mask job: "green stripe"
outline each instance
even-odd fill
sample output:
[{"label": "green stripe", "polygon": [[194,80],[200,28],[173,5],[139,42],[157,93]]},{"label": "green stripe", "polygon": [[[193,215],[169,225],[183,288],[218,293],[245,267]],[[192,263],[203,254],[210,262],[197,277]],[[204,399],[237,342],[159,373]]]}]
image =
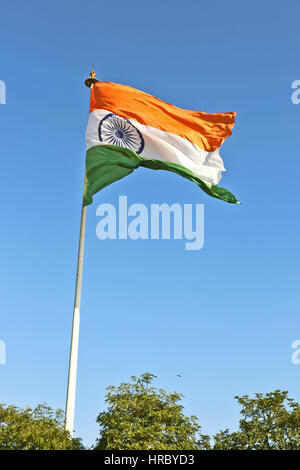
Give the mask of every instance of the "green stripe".
[{"label": "green stripe", "polygon": [[204,191],[211,196],[230,203],[239,203],[233,194],[224,188],[216,186],[210,186],[192,172],[184,167],[174,163],[151,159],[146,159],[131,150],[111,145],[100,145],[91,148],[87,151],[86,160],[86,176],[83,205],[87,205],[91,204],[93,200],[92,196],[106,186],[117,180],[122,178],[131,173],[140,166],[156,170],[166,170],[174,172],[194,182]]}]

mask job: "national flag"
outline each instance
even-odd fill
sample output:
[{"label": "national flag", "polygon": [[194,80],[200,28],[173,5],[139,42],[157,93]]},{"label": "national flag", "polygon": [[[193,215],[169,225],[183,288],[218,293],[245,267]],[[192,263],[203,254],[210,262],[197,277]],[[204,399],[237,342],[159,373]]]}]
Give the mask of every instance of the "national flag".
[{"label": "national flag", "polygon": [[218,150],[226,138],[231,135],[235,120],[235,112],[209,114],[204,112],[181,109],[131,87],[110,82],[97,82],[91,87],[90,112],[86,134],[86,172],[84,196],[84,206],[92,203],[92,196],[107,185],[129,174],[139,167],[172,171],[194,182],[209,195],[231,203],[239,203],[231,192],[218,186],[224,166]]}]

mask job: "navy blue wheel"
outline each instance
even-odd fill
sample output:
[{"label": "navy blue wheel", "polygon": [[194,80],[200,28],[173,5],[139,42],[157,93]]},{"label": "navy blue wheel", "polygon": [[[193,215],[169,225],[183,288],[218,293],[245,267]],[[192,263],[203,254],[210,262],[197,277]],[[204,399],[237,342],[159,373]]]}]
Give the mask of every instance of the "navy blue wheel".
[{"label": "navy blue wheel", "polygon": [[140,131],[127,119],[118,116],[112,113],[105,116],[100,122],[99,127],[99,137],[100,141],[106,144],[113,145],[129,149],[139,154],[141,153],[144,147],[144,140]]}]

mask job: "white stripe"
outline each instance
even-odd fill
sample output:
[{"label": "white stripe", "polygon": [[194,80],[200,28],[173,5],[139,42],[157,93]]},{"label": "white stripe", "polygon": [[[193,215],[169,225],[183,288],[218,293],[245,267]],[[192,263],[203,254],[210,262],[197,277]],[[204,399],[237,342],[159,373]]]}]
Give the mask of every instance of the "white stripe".
[{"label": "white stripe", "polygon": [[[221,178],[221,172],[225,170],[222,159],[218,149],[213,152],[206,152],[196,145],[181,137],[174,134],[141,124],[134,120],[130,119],[130,121],[141,133],[144,139],[144,148],[140,155],[145,158],[161,160],[180,164],[194,173],[209,184],[213,185],[218,184]],[[86,149],[106,143],[100,141],[98,129],[100,122],[106,115],[111,113],[106,110],[96,110],[90,113],[88,123],[86,134]]]}]

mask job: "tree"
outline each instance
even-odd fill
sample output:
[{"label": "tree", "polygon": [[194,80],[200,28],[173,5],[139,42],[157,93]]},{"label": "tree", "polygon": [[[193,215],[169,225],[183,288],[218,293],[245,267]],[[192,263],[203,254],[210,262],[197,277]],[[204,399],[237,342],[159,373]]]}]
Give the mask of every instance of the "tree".
[{"label": "tree", "polygon": [[145,373],[138,377],[133,376],[130,383],[122,383],[117,387],[111,386],[107,388],[106,401],[108,405],[107,411],[102,411],[96,419],[100,426],[100,436],[94,449],[145,450],[155,449],[174,450],[208,449],[210,437],[200,434],[200,427],[195,416],[188,417],[183,415],[183,407],[180,402],[183,396],[175,392],[169,394],[164,390],[150,386],[155,376],[149,373]]},{"label": "tree", "polygon": [[23,409],[18,408],[14,406],[7,406],[0,404],[0,450],[67,450],[84,449],[79,438],[72,439],[69,432],[65,431],[63,426],[64,422],[63,419],[64,413],[60,410],[53,411],[52,408],[44,404],[39,405],[33,409],[28,407]]},{"label": "tree", "polygon": [[264,394],[258,393],[252,399],[247,395],[240,397],[236,396],[235,398],[242,407],[241,413],[244,417],[240,420],[239,427],[239,431],[231,433],[227,430],[218,433],[215,437],[214,449],[220,450],[227,449],[254,450],[300,450],[300,405],[290,398],[287,391],[276,390],[273,392]]}]

